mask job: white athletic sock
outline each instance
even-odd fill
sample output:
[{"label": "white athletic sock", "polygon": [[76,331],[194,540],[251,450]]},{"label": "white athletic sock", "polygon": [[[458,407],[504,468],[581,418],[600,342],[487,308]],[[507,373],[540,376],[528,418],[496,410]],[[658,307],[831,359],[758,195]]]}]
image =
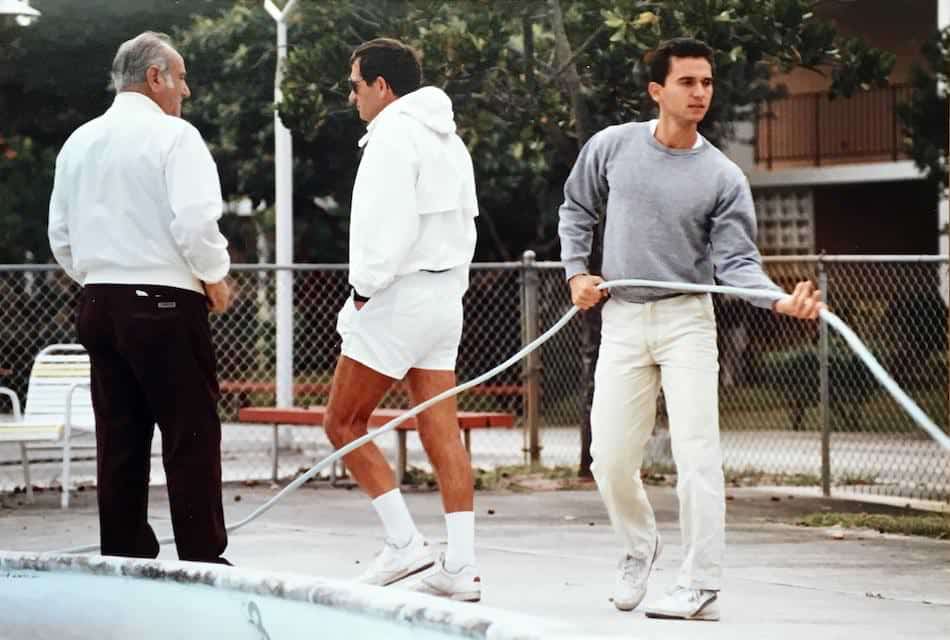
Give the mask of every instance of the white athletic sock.
[{"label": "white athletic sock", "polygon": [[458,572],[463,566],[475,566],[474,533],[474,514],[471,510],[467,512],[455,512],[445,514],[447,530],[447,549],[445,557],[445,569],[453,573]]},{"label": "white athletic sock", "polygon": [[403,547],[409,543],[414,535],[418,532],[400,490],[396,488],[373,499],[372,503],[383,524],[387,538],[395,544],[397,548]]}]

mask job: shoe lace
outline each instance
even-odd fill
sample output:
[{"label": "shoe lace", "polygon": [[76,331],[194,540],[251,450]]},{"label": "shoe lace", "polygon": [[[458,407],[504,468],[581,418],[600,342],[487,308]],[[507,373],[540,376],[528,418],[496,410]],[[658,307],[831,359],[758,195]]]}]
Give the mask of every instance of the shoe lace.
[{"label": "shoe lace", "polygon": [[384,546],[374,554],[374,559],[377,564],[388,562],[391,557],[405,547],[405,545],[402,547],[398,546],[394,540],[388,537],[384,539]]},{"label": "shoe lace", "polygon": [[666,591],[667,595],[674,596],[680,593],[685,593],[686,599],[690,604],[694,604],[700,601],[703,596],[703,591],[698,589],[691,589],[677,585],[675,585]]},{"label": "shoe lace", "polygon": [[620,567],[622,576],[625,580],[636,580],[642,577],[646,569],[647,563],[646,558],[640,558],[628,554],[622,559]]}]

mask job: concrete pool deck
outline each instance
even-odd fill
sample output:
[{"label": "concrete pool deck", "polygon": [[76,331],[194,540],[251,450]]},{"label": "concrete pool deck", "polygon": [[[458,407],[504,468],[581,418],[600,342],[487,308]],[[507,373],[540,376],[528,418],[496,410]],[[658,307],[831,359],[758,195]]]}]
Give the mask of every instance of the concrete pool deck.
[{"label": "concrete pool deck", "polygon": [[[799,515],[829,510],[895,512],[900,508],[805,496],[781,489],[729,488],[727,554],[719,624],[645,619],[641,611],[619,613],[608,600],[619,549],[596,490],[476,493],[477,549],[484,587],[482,604],[516,613],[560,620],[578,630],[578,637],[700,639],[930,638],[944,640],[950,636],[950,541],[882,534],[868,530],[833,530],[798,527],[791,524]],[[354,577],[382,544],[382,533],[367,499],[360,492],[313,483],[293,493],[264,516],[232,535],[226,556],[239,567],[341,579]],[[58,493],[40,492],[34,505],[21,504],[23,495],[3,495],[0,511],[0,548],[12,551],[44,551],[96,542],[98,529],[94,490],[80,491],[68,512],[58,509]],[[674,582],[680,555],[675,492],[671,487],[651,486],[648,490],[667,546],[650,583],[649,599]],[[445,542],[439,494],[429,491],[407,491],[406,498],[421,530],[437,548]],[[274,494],[276,490],[262,485],[225,488],[225,505],[228,522],[238,521]],[[171,531],[164,488],[153,487],[150,515],[159,537]],[[174,547],[163,547],[160,559],[176,559]]]}]

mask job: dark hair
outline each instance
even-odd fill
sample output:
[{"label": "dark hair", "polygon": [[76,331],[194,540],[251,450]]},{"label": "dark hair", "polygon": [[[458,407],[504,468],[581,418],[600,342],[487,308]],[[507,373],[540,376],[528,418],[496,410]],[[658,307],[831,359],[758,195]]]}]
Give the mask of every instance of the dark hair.
[{"label": "dark hair", "polygon": [[364,43],[355,49],[350,58],[351,65],[358,60],[361,77],[368,83],[374,82],[378,77],[382,76],[397,96],[403,96],[419,88],[422,82],[422,72],[419,54],[411,47],[397,40],[389,38],[377,38]]},{"label": "dark hair", "polygon": [[647,56],[647,62],[649,66],[649,80],[663,86],[670,71],[670,61],[671,57],[686,58],[705,58],[713,66],[713,50],[703,41],[691,38],[675,38],[661,43],[657,48]]}]

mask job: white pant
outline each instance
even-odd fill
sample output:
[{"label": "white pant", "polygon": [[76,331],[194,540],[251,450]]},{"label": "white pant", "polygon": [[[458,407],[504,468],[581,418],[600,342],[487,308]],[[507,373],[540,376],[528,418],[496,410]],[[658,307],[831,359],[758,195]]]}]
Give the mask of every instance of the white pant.
[{"label": "white pant", "polygon": [[463,319],[462,298],[468,285],[468,265],[463,265],[444,272],[418,272],[400,276],[390,285],[376,294],[358,310],[350,296],[338,315],[337,330],[342,339],[342,354],[394,379],[403,379],[410,368],[438,370],[454,370],[462,331]]},{"label": "white pant", "polygon": [[656,534],[655,518],[639,475],[644,449],[655,424],[656,400],[661,380],[669,416],[672,450],[677,469],[683,558],[677,584],[689,588],[720,589],[725,517],[724,482],[718,423],[718,360],[715,319],[711,298],[707,295],[684,295],[642,305],[609,298],[603,309],[602,337],[595,377],[595,389],[592,410],[592,470],[613,525],[629,553],[638,557],[652,557]]}]

